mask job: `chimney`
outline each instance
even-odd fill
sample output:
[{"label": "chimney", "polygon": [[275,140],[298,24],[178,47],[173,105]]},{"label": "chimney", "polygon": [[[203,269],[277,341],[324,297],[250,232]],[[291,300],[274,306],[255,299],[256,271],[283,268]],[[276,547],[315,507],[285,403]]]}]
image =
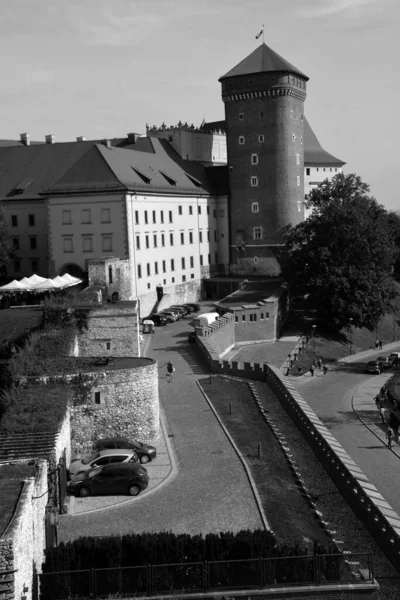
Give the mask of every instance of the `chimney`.
[{"label": "chimney", "polygon": [[106,148],[111,149],[111,140],[107,139],[106,139],[102,141],[102,143]]},{"label": "chimney", "polygon": [[55,142],[55,136],[52,134],[48,134],[50,135],[46,135],[45,138],[46,144],[54,144]]},{"label": "chimney", "polygon": [[134,144],[135,144],[137,139],[142,136],[139,135],[141,134],[135,133],[128,133],[127,135],[128,141],[129,143]]},{"label": "chimney", "polygon": [[80,136],[76,138],[77,143],[78,142],[81,142],[86,141],[86,137],[84,136]]},{"label": "chimney", "polygon": [[28,133],[21,133],[20,135],[20,139],[22,143],[26,146],[29,146],[30,144],[30,134]]}]

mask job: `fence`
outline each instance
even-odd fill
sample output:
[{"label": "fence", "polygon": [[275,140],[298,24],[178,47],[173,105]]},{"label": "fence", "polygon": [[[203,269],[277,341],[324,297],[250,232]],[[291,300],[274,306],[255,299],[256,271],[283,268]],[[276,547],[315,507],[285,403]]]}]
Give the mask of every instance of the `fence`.
[{"label": "fence", "polygon": [[269,588],[294,585],[314,585],[342,583],[350,583],[354,585],[373,581],[372,553],[362,554],[330,554],[248,559],[244,560],[217,561],[105,568],[43,573],[38,575],[41,600],[61,600],[69,598],[101,598],[116,594],[121,595],[152,595],[176,592],[193,594],[214,591]]}]

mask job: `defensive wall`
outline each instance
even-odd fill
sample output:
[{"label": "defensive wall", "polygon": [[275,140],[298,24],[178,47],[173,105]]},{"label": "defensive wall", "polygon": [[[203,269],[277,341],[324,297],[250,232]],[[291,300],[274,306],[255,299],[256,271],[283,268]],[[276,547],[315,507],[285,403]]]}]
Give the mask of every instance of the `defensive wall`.
[{"label": "defensive wall", "polygon": [[201,337],[204,345],[212,350],[218,359],[235,346],[235,318],[233,313],[225,313],[224,315],[208,325],[198,326],[195,327],[197,337]]},{"label": "defensive wall", "polygon": [[220,374],[265,382],[273,391],[302,434],[346,501],[396,568],[400,569],[400,517],[387,502],[316,415],[293,386],[288,378],[282,375],[276,367],[266,364],[232,362],[219,360],[215,349],[206,338],[198,338],[198,347],[208,363],[211,373]]}]

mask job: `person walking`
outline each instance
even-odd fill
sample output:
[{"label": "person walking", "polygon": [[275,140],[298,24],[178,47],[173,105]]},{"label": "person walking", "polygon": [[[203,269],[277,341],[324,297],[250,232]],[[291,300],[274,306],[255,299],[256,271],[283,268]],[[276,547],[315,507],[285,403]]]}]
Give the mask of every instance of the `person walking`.
[{"label": "person walking", "polygon": [[328,369],[327,365],[324,365],[323,368],[323,374],[325,377],[326,373],[327,375]]},{"label": "person walking", "polygon": [[319,357],[317,363],[318,369],[321,370],[322,368],[322,359],[323,358]]},{"label": "person walking", "polygon": [[392,441],[394,434],[392,427],[389,425],[387,429],[386,435],[388,442],[388,448],[391,449],[392,443]]},{"label": "person walking", "polygon": [[379,342],[380,341],[376,340],[375,345],[375,346],[376,351],[379,347]]},{"label": "person walking", "polygon": [[382,350],[383,348],[383,343],[381,340],[378,342],[379,346],[379,350]]},{"label": "person walking", "polygon": [[311,364],[309,369],[312,377],[314,376],[314,372],[315,368],[314,364]]},{"label": "person walking", "polygon": [[167,364],[167,371],[166,378],[169,384],[171,382],[173,374],[175,370],[175,368],[170,360]]}]

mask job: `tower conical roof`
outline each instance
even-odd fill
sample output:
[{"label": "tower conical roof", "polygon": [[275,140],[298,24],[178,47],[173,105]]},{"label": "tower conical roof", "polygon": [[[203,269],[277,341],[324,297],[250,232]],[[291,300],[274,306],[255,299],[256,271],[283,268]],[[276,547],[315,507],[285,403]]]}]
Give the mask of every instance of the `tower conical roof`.
[{"label": "tower conical roof", "polygon": [[308,77],[264,43],[248,56],[226,74],[219,78],[219,82],[227,78],[244,75],[269,72],[288,72],[296,74],[308,80]]}]

